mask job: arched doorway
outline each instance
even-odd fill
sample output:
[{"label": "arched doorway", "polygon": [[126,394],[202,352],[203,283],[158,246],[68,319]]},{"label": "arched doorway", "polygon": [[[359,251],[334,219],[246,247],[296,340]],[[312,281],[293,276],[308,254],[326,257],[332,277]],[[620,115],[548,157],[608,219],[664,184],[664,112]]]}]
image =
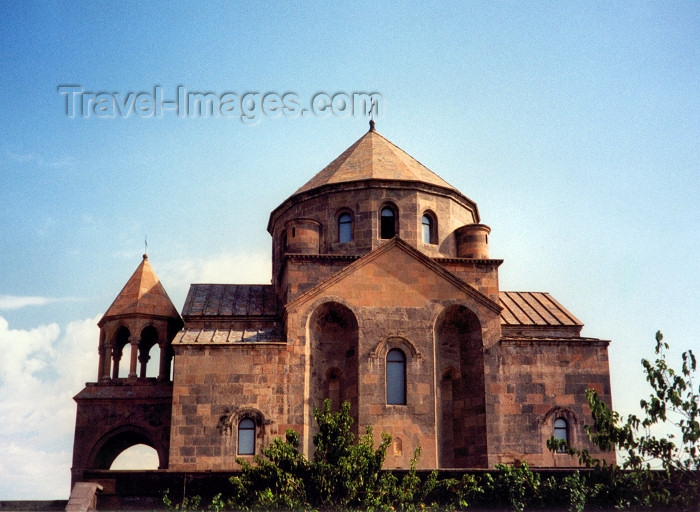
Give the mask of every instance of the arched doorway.
[{"label": "arched doorway", "polygon": [[163,447],[158,444],[146,430],[133,426],[125,426],[113,430],[102,437],[96,444],[91,451],[86,465],[86,469],[102,469],[106,470],[111,469],[113,464],[119,455],[131,448],[141,444],[151,448],[156,451],[158,462],[158,468],[162,468],[167,467],[167,455]]}]

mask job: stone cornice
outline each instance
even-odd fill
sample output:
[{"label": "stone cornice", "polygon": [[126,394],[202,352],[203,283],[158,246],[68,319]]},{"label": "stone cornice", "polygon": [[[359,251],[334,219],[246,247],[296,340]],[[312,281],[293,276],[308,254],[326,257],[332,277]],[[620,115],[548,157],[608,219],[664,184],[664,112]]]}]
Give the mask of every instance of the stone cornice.
[{"label": "stone cornice", "polygon": [[548,337],[501,337],[500,342],[503,345],[527,346],[528,345],[559,345],[564,344],[579,345],[602,346],[607,346],[610,344],[610,340],[605,340],[594,338],[588,338],[576,337],[572,338],[556,337]]},{"label": "stone cornice", "polygon": [[502,259],[483,259],[461,258],[439,257],[432,257],[433,260],[439,263],[461,263],[477,265],[484,266],[499,266],[505,261]]}]

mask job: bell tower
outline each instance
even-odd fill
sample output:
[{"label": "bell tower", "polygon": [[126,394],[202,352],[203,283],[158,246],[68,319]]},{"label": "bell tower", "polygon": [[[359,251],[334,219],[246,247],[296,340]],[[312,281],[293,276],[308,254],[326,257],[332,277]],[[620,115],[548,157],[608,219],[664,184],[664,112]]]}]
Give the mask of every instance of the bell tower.
[{"label": "bell tower", "polygon": [[[78,404],[74,445],[72,476],[74,483],[81,481],[86,470],[107,470],[118,455],[127,448],[139,444],[150,446],[158,453],[160,469],[167,467],[172,399],[172,384],[170,376],[173,353],[171,342],[184,324],[148,260],[148,256],[144,254],[141,263],[98,323],[100,330],[97,382],[90,383],[74,398]],[[151,371],[155,365],[157,372]]]},{"label": "bell tower", "polygon": [[156,344],[160,350],[158,365],[158,380],[163,381],[169,380],[172,355],[170,344],[175,335],[184,325],[180,316],[168,296],[149,262],[147,254],[144,253],[142,262],[99,322],[100,332],[98,382],[105,382],[120,378],[120,365],[127,365],[128,371],[127,380],[146,378],[148,363],[153,364],[149,353]]}]

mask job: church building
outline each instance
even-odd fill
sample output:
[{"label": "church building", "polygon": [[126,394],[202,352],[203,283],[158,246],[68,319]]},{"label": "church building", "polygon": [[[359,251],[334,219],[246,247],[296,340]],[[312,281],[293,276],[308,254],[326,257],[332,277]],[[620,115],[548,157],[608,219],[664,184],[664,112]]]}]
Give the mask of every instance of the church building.
[{"label": "church building", "polygon": [[[490,227],[482,222],[476,203],[378,133],[372,120],[369,131],[271,212],[267,229],[272,238],[272,284],[192,284],[181,313],[174,307],[146,256],[100,321],[98,381],[88,384],[75,398],[78,405],[72,470],[74,483],[82,480],[83,470],[108,469],[120,452],[136,444],[146,444],[157,451],[160,468],[175,471],[231,471],[239,468],[236,458],[251,460],[267,443],[290,428],[300,433],[302,451],[312,456],[314,428],[313,409],[330,397],[334,408],[348,400],[355,433],[362,434],[367,426],[394,436],[383,467],[408,469],[415,447],[422,447],[418,468],[492,468],[495,464],[526,461],[533,467],[577,467],[578,459],[546,450],[546,442],[552,435],[614,463],[614,454],[601,454],[586,438],[583,425],[592,422],[584,391],[591,387],[611,404],[607,341],[581,336],[582,323],[549,293],[501,290],[497,273],[503,261],[489,255]],[[146,377],[148,365],[158,365],[158,378]],[[128,376],[120,378],[119,365],[129,369]]]}]

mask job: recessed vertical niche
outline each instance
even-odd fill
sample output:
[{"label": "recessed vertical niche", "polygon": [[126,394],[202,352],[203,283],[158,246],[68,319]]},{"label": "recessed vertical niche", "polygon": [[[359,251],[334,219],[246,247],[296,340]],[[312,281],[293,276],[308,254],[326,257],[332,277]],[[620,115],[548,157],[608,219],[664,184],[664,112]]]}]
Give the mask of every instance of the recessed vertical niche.
[{"label": "recessed vertical niche", "polygon": [[435,327],[438,373],[440,380],[438,384],[438,409],[439,467],[482,467],[487,464],[484,368],[482,333],[481,324],[474,313],[463,305],[453,305],[446,308],[438,318]]},{"label": "recessed vertical niche", "polygon": [[312,407],[320,407],[325,399],[331,398],[333,410],[338,410],[342,402],[348,401],[350,405],[350,414],[355,420],[352,427],[353,433],[357,434],[358,392],[358,345],[359,335],[357,319],[350,309],[338,302],[327,302],[317,306],[309,319],[308,329],[310,346],[310,362],[311,372],[310,395]]}]

